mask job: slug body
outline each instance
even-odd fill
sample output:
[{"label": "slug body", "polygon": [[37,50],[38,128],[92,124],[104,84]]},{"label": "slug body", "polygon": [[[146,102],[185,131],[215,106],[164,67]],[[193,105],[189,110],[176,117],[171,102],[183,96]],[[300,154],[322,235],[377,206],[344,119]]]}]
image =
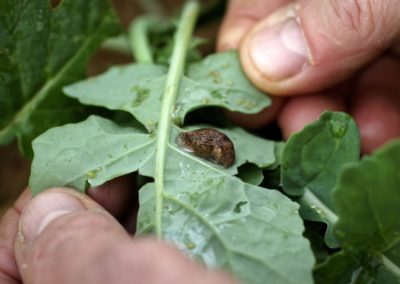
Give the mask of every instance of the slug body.
[{"label": "slug body", "polygon": [[184,132],[179,134],[177,138],[177,144],[185,150],[195,155],[227,168],[233,165],[235,161],[235,153],[234,146],[231,140],[223,133],[215,129],[211,128],[203,128],[192,131]]}]

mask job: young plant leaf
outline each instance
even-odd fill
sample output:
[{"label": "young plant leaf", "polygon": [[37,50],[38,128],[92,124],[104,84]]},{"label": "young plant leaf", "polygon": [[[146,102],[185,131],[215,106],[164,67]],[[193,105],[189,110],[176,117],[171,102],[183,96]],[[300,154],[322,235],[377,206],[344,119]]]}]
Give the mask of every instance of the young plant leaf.
[{"label": "young plant leaf", "polygon": [[[81,106],[77,107],[77,103],[61,95],[61,87],[83,77],[87,60],[104,38],[116,33],[119,29],[116,18],[107,0],[63,0],[56,8],[52,8],[47,0],[28,1],[24,0],[0,1],[0,72],[1,76],[0,95],[0,144],[6,144],[17,135],[21,145],[26,145],[24,151],[30,153],[30,140],[49,127],[49,121],[52,126],[69,121],[76,121],[81,119]],[[70,110],[59,117],[52,110],[66,107]],[[30,119],[38,116],[45,118],[40,120]]]},{"label": "young plant leaf", "polygon": [[337,243],[332,233],[332,226],[337,219],[333,202],[331,196],[331,192],[335,185],[339,173],[343,165],[359,160],[360,147],[359,136],[357,127],[355,123],[349,115],[342,113],[325,112],[318,121],[307,126],[300,132],[295,134],[290,137],[283,151],[282,162],[282,183],[284,191],[290,195],[299,196],[298,200],[301,205],[301,213],[304,219],[315,221],[321,221],[327,224],[328,228],[326,235],[326,242],[329,247],[337,247]]},{"label": "young plant leaf", "polygon": [[[190,66],[188,75],[180,77],[180,86],[175,105],[173,116],[175,123],[181,124],[189,111],[202,107],[211,106],[220,106],[233,111],[239,111],[245,113],[255,113],[270,105],[270,100],[267,96],[256,89],[248,80],[243,73],[235,52],[227,52],[209,56],[201,62]],[[137,118],[149,131],[154,131],[160,118],[161,101],[166,81],[167,70],[164,66],[140,64],[132,64],[127,66],[115,67],[100,75],[64,88],[64,92],[69,96],[77,99],[84,104],[100,106],[110,109],[127,111]],[[218,76],[218,83],[213,82],[213,76]]]},{"label": "young plant leaf", "polygon": [[396,281],[380,283],[400,283],[400,220],[397,216],[400,216],[400,176],[399,172],[400,158],[400,140],[386,145],[369,157],[365,157],[359,164],[349,165],[342,172],[338,185],[333,192],[334,199],[339,219],[334,228],[336,237],[345,251],[354,256],[362,263],[376,263],[375,272],[385,272],[385,279],[396,279]]},{"label": "young plant leaf", "polygon": [[314,279],[316,284],[334,284],[357,283],[363,283],[357,281],[363,272],[360,266],[355,259],[342,251],[341,251],[330,256],[325,262],[320,264],[315,267],[314,274]]},{"label": "young plant leaf", "polygon": [[381,284],[398,284],[400,279],[383,265],[381,261],[377,258],[368,257],[362,260],[354,258],[355,257],[343,251],[341,251],[332,255],[323,263],[317,266],[314,271],[315,284],[345,284],[349,283],[362,284],[366,283]]}]

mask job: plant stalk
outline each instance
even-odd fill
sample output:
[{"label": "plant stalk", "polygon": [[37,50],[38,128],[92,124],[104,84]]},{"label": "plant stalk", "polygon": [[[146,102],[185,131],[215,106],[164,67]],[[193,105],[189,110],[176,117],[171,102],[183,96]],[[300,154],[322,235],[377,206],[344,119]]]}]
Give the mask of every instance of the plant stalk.
[{"label": "plant stalk", "polygon": [[129,55],[131,54],[131,49],[126,35],[119,35],[121,36],[109,38],[102,43],[101,47],[104,49],[111,51]]},{"label": "plant stalk", "polygon": [[134,57],[137,63],[145,63],[152,64],[154,61],[148,36],[150,26],[155,21],[154,17],[150,16],[141,16],[134,20],[129,27],[128,34],[128,38],[131,49],[132,54]]},{"label": "plant stalk", "polygon": [[312,208],[324,216],[332,225],[336,223],[338,219],[338,217],[335,212],[334,212],[329,208],[314,195],[309,189],[305,189],[304,193],[301,199]]},{"label": "plant stalk", "polygon": [[189,1],[184,6],[181,18],[179,22],[178,28],[174,36],[174,46],[171,58],[171,63],[166,82],[162,104],[158,130],[156,159],[155,172],[155,189],[156,193],[155,216],[155,230],[157,238],[162,238],[162,215],[163,203],[164,181],[165,162],[166,158],[169,139],[170,130],[172,122],[172,114],[176,99],[180,83],[184,70],[187,52],[190,42],[200,7],[197,1]]}]

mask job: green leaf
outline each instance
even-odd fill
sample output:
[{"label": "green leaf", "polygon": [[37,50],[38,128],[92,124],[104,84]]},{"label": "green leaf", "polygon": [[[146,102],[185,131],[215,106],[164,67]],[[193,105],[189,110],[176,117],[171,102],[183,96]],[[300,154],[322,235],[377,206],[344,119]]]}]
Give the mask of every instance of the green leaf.
[{"label": "green leaf", "polygon": [[[148,134],[138,128],[130,127],[122,127],[111,121],[97,116],[92,116],[83,122],[52,128],[34,140],[33,145],[35,156],[33,160],[30,181],[30,186],[34,194],[51,187],[60,186],[70,186],[85,192],[87,185],[98,186],[116,177],[139,170],[142,175],[154,177],[154,172],[156,145],[156,135]],[[188,155],[201,163],[230,175],[238,174],[237,168],[248,162],[266,167],[274,161],[274,142],[258,138],[239,128],[221,129],[235,143],[237,158],[234,165],[227,169],[180,150],[175,141],[180,132],[187,130],[172,128],[171,140],[167,147],[174,151],[179,151],[184,157]],[[254,148],[263,149],[263,155],[252,153]],[[189,130],[197,129],[191,126]]]},{"label": "green leaf", "polygon": [[337,252],[339,253],[334,254],[327,259],[327,261],[317,266],[314,271],[315,284],[346,284],[350,283],[359,284],[369,283],[378,284],[396,284],[400,283],[400,279],[398,275],[392,273],[392,271],[385,266],[379,258],[370,257],[363,259],[357,259],[343,251]]},{"label": "green leaf", "polygon": [[337,247],[337,243],[332,233],[332,225],[337,219],[335,212],[335,208],[331,196],[331,192],[335,185],[338,176],[342,166],[348,163],[359,160],[360,147],[359,136],[357,126],[349,115],[341,113],[324,112],[318,121],[307,126],[300,132],[295,134],[290,137],[284,149],[282,159],[282,183],[284,191],[292,195],[299,196],[298,200],[301,205],[301,214],[305,219],[315,221],[321,221],[327,224],[328,228],[326,238],[327,245],[331,247]]},{"label": "green leaf", "polygon": [[360,258],[366,255],[372,258],[377,258],[387,272],[400,281],[400,220],[397,216],[400,216],[400,176],[399,172],[400,158],[400,140],[385,146],[369,157],[365,157],[360,163],[346,167],[340,177],[339,183],[333,193],[339,219],[335,226],[335,234],[344,250]]},{"label": "green leaf", "polygon": [[[112,68],[105,73],[100,75],[64,88],[64,92],[69,96],[77,99],[84,104],[102,106],[110,109],[127,111],[137,118],[151,133],[156,127],[160,117],[161,100],[165,86],[167,69],[163,66],[140,64],[132,64],[125,66]],[[236,53],[228,52],[209,56],[200,63],[190,66],[188,75],[182,77],[173,116],[175,123],[181,124],[188,112],[201,107],[212,106],[220,106],[231,110],[246,113],[253,113],[258,112],[270,104],[270,99],[252,86],[241,70]],[[213,76],[220,76],[217,83],[213,82]],[[216,75],[219,71],[221,75]]]},{"label": "green leaf", "polygon": [[357,283],[361,282],[356,282],[359,278],[362,272],[361,268],[355,259],[346,254],[341,251],[335,254],[330,257],[323,263],[317,266],[314,271],[314,278],[316,284],[338,284]]},{"label": "green leaf", "polygon": [[120,67],[113,67],[103,74],[88,79],[71,85],[64,88],[64,92],[69,96],[78,99],[81,103],[91,105],[102,106],[112,110],[122,110],[130,113],[151,132],[155,130],[159,118],[161,106],[161,101],[165,84],[165,75],[167,71],[166,67],[146,64],[131,64]]},{"label": "green leaf", "polygon": [[[263,283],[267,280],[272,283],[313,283],[309,270],[313,264],[314,260],[308,244],[302,236],[303,227],[298,216],[296,204],[291,202],[279,192],[244,184],[236,178],[216,174],[213,179],[205,179],[193,187],[191,180],[168,180],[163,194],[164,202],[162,216],[162,229],[164,238],[175,244],[190,256],[204,263],[210,267],[220,267],[229,269],[245,283]],[[149,184],[140,191],[139,231],[146,232],[154,229],[154,213],[155,197],[153,184]],[[181,172],[181,168],[177,166],[167,170]],[[183,189],[177,192],[176,188]]]},{"label": "green leaf", "polygon": [[[72,112],[77,104],[71,100],[62,97],[61,87],[83,77],[87,59],[105,37],[115,33],[118,29],[116,18],[107,0],[64,0],[54,9],[49,5],[49,1],[45,0],[30,1],[26,0],[0,1],[0,104],[1,108],[0,125],[0,145],[9,142],[16,134],[20,139],[20,145],[29,145],[32,138],[50,126],[49,121],[55,125],[79,119],[80,110]],[[47,111],[51,108],[65,108],[69,108],[71,112],[55,119],[56,113]],[[43,120],[31,120],[32,116],[42,116]],[[29,147],[24,147],[26,152],[30,151]]]},{"label": "green leaf", "polygon": [[255,185],[260,185],[262,182],[264,178],[263,172],[260,168],[253,164],[247,163],[249,164],[245,164],[238,169],[238,175],[237,175],[240,179],[246,183],[252,184]]},{"label": "green leaf", "polygon": [[[228,269],[236,275],[245,283],[263,283],[267,280],[272,283],[313,283],[309,270],[313,264],[314,260],[308,244],[302,236],[303,226],[297,212],[297,205],[278,192],[244,183],[237,178],[229,175],[214,167],[210,167],[206,164],[201,165],[197,159],[189,155],[180,157],[186,153],[177,149],[169,151],[166,167],[166,178],[162,195],[163,201],[161,221],[163,238],[175,244],[190,256],[204,263],[210,267],[220,267]],[[148,233],[155,230],[155,222],[154,209],[156,198],[153,184],[147,184],[140,192],[140,205],[137,234]]]},{"label": "green leaf", "polygon": [[275,161],[272,165],[268,166],[268,170],[274,170],[281,166],[282,164],[282,158],[284,149],[286,145],[286,143],[282,142],[276,142],[275,145],[274,154],[275,152]]},{"label": "green leaf", "polygon": [[154,137],[139,130],[131,127],[121,127],[109,120],[95,116],[91,116],[84,122],[52,128],[34,140],[33,147],[35,154],[32,164],[30,180],[31,191],[36,194],[44,189],[57,186],[69,186],[84,191],[88,183],[93,186],[97,186],[116,177],[135,171],[149,159],[154,151]]},{"label": "green leaf", "polygon": [[[280,193],[248,184],[231,175],[238,166],[247,160],[237,161],[231,169],[226,169],[186,152],[175,144],[175,139],[181,130],[173,128],[167,154],[165,184],[164,207],[173,206],[171,210],[163,209],[163,234],[167,239],[172,238],[172,230],[177,230],[195,236],[204,231],[203,250],[191,248],[192,256],[203,261],[208,265],[229,268],[249,283],[262,283],[263,279],[273,279],[275,283],[311,283],[311,268],[314,261],[308,243],[302,236],[303,227],[297,211],[298,206],[290,201]],[[43,189],[55,186],[70,186],[84,190],[88,184],[97,186],[113,178],[139,169],[141,174],[154,177],[156,145],[155,135],[145,133],[132,127],[121,127],[106,119],[93,116],[82,123],[67,125],[49,130],[35,140],[33,144],[35,155],[32,166],[31,187],[35,194]],[[140,229],[148,231],[154,220],[154,213],[148,212],[155,208],[146,203],[146,197],[142,197],[139,221]],[[219,227],[214,232],[227,243],[224,249],[215,239],[206,254],[208,245],[206,238],[213,235],[211,231],[206,231],[207,226],[215,227],[218,220]],[[173,240],[180,247],[201,246],[201,240],[189,239],[177,234]],[[223,130],[229,136],[233,132],[236,136],[233,141],[246,141],[251,135],[241,130]],[[192,214],[186,213],[186,221],[173,212],[177,209],[182,210],[177,203],[181,198],[186,209],[199,211]],[[249,151],[249,145],[237,143],[237,153]],[[141,190],[141,195],[151,194],[151,203],[154,202],[154,192],[148,193],[149,184]],[[273,153],[273,143],[264,141],[264,149]],[[197,218],[206,220],[217,218],[209,224],[202,224]],[[207,261],[206,256],[212,252],[214,256]],[[253,232],[254,237],[249,238],[247,232]],[[169,201],[175,197],[178,201]],[[224,263],[228,257],[230,263]],[[262,158],[256,158],[262,163]],[[277,257],[281,262],[276,262]]]},{"label": "green leaf", "polygon": [[317,266],[314,272],[316,283],[338,284],[345,283],[359,283],[390,284],[400,283],[400,244],[399,240],[400,230],[400,224],[396,217],[400,214],[398,205],[400,198],[399,190],[400,186],[400,177],[398,173],[398,167],[400,160],[400,140],[383,146],[371,156],[367,156],[360,162],[345,166],[340,176],[338,184],[334,190],[333,195],[339,219],[334,228],[338,240],[343,249],[329,257],[325,262]]},{"label": "green leaf", "polygon": [[188,111],[194,110],[200,106],[218,106],[226,108],[230,110],[250,114],[256,113],[270,105],[270,99],[263,93],[254,87],[246,77],[243,72],[236,52],[232,51],[210,55],[200,62],[190,65],[187,77],[181,84],[181,95],[178,99],[174,113],[176,118],[178,118],[182,121]]},{"label": "green leaf", "polygon": [[27,157],[33,157],[32,141],[44,131],[57,125],[61,125],[67,122],[77,122],[87,117],[87,110],[88,108],[64,96],[53,96],[54,100],[48,98],[40,107],[33,111],[31,113],[28,120],[24,123],[20,125],[20,130],[16,135],[19,145],[20,152]]}]

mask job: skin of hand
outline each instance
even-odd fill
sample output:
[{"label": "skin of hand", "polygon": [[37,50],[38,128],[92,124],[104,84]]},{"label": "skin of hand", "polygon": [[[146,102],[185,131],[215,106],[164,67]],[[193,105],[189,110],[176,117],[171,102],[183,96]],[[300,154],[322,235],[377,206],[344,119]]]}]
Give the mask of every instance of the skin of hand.
[{"label": "skin of hand", "polygon": [[[65,188],[56,188],[45,191],[32,199],[29,189],[23,193],[12,208],[7,211],[0,222],[0,284],[15,284],[19,283],[30,284],[77,284],[127,283],[142,284],[178,284],[183,283],[232,284],[237,283],[224,273],[210,270],[190,260],[175,248],[154,239],[133,239],[114,217],[90,197]],[[119,180],[115,180],[104,187],[97,188],[89,193],[96,199],[105,200],[104,196],[110,197],[106,204],[111,212],[119,214],[127,208],[124,199],[132,189],[127,182],[128,178],[125,177]]]},{"label": "skin of hand", "polygon": [[262,90],[273,95],[272,107],[254,115],[226,112],[231,119],[242,126],[252,129],[260,128],[276,118],[286,140],[292,133],[300,130],[307,124],[318,118],[321,112],[327,109],[335,111],[346,111],[354,117],[359,127],[362,143],[362,153],[369,153],[390,139],[400,137],[400,16],[400,1],[394,0],[253,0],[231,0],[219,34],[217,47],[219,51],[238,49],[241,62],[245,72],[251,81]]}]

